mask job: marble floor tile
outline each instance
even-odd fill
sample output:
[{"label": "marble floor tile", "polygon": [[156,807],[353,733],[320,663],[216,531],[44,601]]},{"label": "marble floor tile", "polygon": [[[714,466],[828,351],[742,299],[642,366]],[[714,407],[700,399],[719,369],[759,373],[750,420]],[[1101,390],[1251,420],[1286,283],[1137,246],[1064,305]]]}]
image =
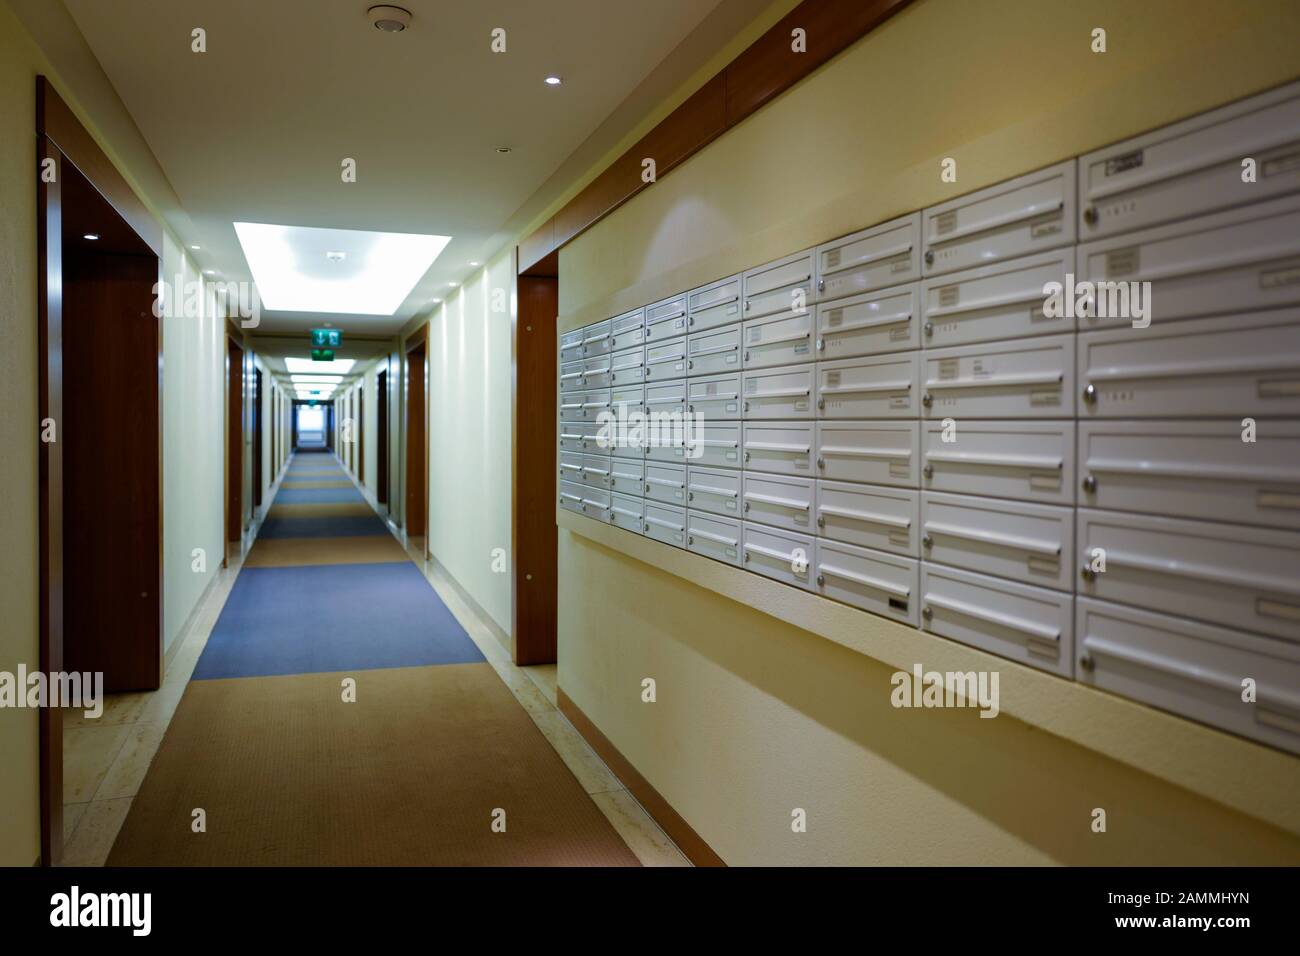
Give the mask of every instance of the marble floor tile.
[{"label": "marble floor tile", "polygon": [[520,668],[526,675],[539,689],[553,705],[558,707],[557,694],[557,665],[553,664],[545,665],[529,665]]},{"label": "marble floor tile", "polygon": [[96,801],[125,797],[133,797],[138,791],[166,730],[166,725],[157,723],[141,723],[131,726],[129,735],[102,781],[94,797]]},{"label": "marble floor tile", "polygon": [[555,750],[588,794],[593,794],[623,789],[623,785],[561,713],[553,710],[543,715],[532,714],[534,721]]},{"label": "marble floor tile", "polygon": [[627,790],[619,790],[592,794],[591,797],[643,865],[649,867],[687,867],[691,864],[675,845]]},{"label": "marble floor tile", "polygon": [[131,725],[82,726],[66,730],[63,735],[63,799],[65,804],[85,803],[91,800],[121,749],[130,731]]},{"label": "marble floor tile", "polygon": [[64,804],[63,809],[63,829],[65,846],[71,837],[90,803],[78,803],[76,804]]},{"label": "marble floor tile", "polygon": [[103,866],[130,808],[132,797],[93,801],[87,805],[75,830],[65,846],[63,865],[73,867],[83,866],[92,867]]}]

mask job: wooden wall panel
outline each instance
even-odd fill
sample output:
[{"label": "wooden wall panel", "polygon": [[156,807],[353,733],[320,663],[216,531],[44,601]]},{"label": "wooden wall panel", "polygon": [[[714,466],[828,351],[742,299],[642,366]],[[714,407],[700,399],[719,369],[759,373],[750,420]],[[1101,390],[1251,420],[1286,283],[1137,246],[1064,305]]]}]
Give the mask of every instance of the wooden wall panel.
[{"label": "wooden wall panel", "polygon": [[552,414],[557,386],[556,352],[557,348],[558,279],[520,275],[517,288],[518,306],[513,337],[512,455],[512,611],[511,630],[516,664],[553,663],[556,659],[558,574],[557,530],[555,522],[557,462]]}]

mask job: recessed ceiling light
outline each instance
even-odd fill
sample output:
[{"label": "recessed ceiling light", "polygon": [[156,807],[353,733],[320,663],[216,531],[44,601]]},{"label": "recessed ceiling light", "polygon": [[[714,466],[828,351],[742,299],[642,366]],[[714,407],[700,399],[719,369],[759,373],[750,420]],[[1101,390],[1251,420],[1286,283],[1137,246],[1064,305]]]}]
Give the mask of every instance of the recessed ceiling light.
[{"label": "recessed ceiling light", "polygon": [[197,244],[192,244],[188,247],[194,251],[199,251],[201,248],[201,246]]},{"label": "recessed ceiling light", "polygon": [[562,82],[562,78],[556,75],[550,75],[545,78],[545,84],[552,86],[559,86]]},{"label": "recessed ceiling light", "polygon": [[434,304],[439,304],[443,301],[442,300],[441,298],[434,298],[431,300],[433,305]]},{"label": "recessed ceiling light", "polygon": [[88,233],[83,235],[84,239],[92,241],[96,241],[101,237],[97,234],[93,233]]},{"label": "recessed ceiling light", "polygon": [[[451,239],[447,236],[378,232],[235,222],[235,228],[265,310],[347,314],[393,315]],[[344,252],[346,261],[327,259],[329,253]]]},{"label": "recessed ceiling light", "polygon": [[481,265],[480,261],[475,260],[471,260],[468,264],[472,267],[477,267]]},{"label": "recessed ceiling light", "polygon": [[340,262],[346,260],[346,252],[336,250],[326,251],[326,258],[331,261],[336,262]]},{"label": "recessed ceiling light", "polygon": [[286,368],[291,373],[324,374],[330,373],[344,375],[348,373],[355,363],[355,359],[335,359],[329,362],[319,362],[297,357],[286,357],[284,360]]},{"label": "recessed ceiling light", "polygon": [[412,16],[410,12],[400,7],[388,5],[378,5],[370,8],[367,12],[370,22],[380,31],[390,33],[399,33],[405,31],[411,24]]},{"label": "recessed ceiling light", "polygon": [[216,270],[209,269],[203,270],[203,274],[208,276],[212,276],[216,274],[215,271]]},{"label": "recessed ceiling light", "polygon": [[458,283],[453,281],[454,282],[448,282],[448,286],[452,288],[458,287]]}]

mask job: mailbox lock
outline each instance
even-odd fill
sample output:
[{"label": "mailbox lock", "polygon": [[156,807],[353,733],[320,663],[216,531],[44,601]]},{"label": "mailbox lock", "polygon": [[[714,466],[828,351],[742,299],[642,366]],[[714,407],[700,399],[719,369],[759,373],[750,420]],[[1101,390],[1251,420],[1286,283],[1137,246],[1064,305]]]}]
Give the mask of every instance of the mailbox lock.
[{"label": "mailbox lock", "polygon": [[817,577],[816,582],[819,586],[825,586],[825,579],[824,575],[819,574]]},{"label": "mailbox lock", "polygon": [[817,339],[817,343],[816,347],[818,351],[824,351],[825,346],[824,339],[820,338]]},{"label": "mailbox lock", "polygon": [[927,392],[923,397],[922,402],[923,405],[928,408],[932,406],[933,398],[931,394]]},{"label": "mailbox lock", "polygon": [[645,377],[650,377],[651,373],[651,369],[647,367],[645,370]]},{"label": "mailbox lock", "polygon": [[695,323],[695,318],[692,316],[688,318],[688,324],[690,325],[694,325]]},{"label": "mailbox lock", "polygon": [[819,278],[818,283],[818,291],[821,292],[825,290],[825,284],[824,279]]},{"label": "mailbox lock", "polygon": [[693,369],[694,365],[692,360],[688,360],[688,361],[687,365],[688,369]]},{"label": "mailbox lock", "polygon": [[687,541],[688,545],[692,545],[694,544],[694,540],[693,536],[688,536]]},{"label": "mailbox lock", "polygon": [[923,535],[921,540],[924,547],[928,548],[932,547],[933,541],[932,537],[928,533]]},{"label": "mailbox lock", "polygon": [[922,617],[926,619],[927,621],[931,619],[933,615],[933,610],[928,606],[922,607],[921,613]]},{"label": "mailbox lock", "polygon": [[825,464],[824,457],[819,456],[817,459],[817,467],[820,469],[825,469]]},{"label": "mailbox lock", "polygon": [[1090,405],[1095,404],[1097,395],[1096,387],[1090,383],[1083,391],[1082,395],[1084,402]]},{"label": "mailbox lock", "polygon": [[1091,672],[1095,666],[1095,662],[1091,656],[1086,653],[1079,658],[1079,665],[1083,670]]},{"label": "mailbox lock", "polygon": [[927,250],[924,256],[924,260],[927,265],[933,265],[934,261],[934,254],[932,250]]},{"label": "mailbox lock", "polygon": [[929,464],[926,464],[923,469],[924,476],[928,479],[933,477],[934,471],[933,465]]},{"label": "mailbox lock", "polygon": [[817,518],[817,525],[820,527],[825,527],[825,517],[820,514]]},{"label": "mailbox lock", "polygon": [[820,409],[825,409],[825,402],[824,398],[819,398],[816,406]]},{"label": "mailbox lock", "polygon": [[750,411],[750,404],[747,399],[743,404],[743,411]]},{"label": "mailbox lock", "polygon": [[692,413],[694,413],[695,409],[693,405],[689,405],[688,407],[688,411]]},{"label": "mailbox lock", "polygon": [[1097,573],[1088,567],[1083,567],[1080,572],[1082,578],[1086,581],[1093,581]]},{"label": "mailbox lock", "polygon": [[1082,486],[1084,491],[1090,494],[1095,493],[1097,486],[1097,480],[1093,475],[1089,474],[1083,479]]},{"label": "mailbox lock", "polygon": [[688,501],[693,501],[694,495],[693,497],[693,492],[688,492]]},{"label": "mailbox lock", "polygon": [[933,336],[933,323],[928,321],[924,324],[924,331],[927,336]]},{"label": "mailbox lock", "polygon": [[1083,217],[1086,224],[1090,226],[1095,226],[1099,217],[1095,206],[1091,205],[1084,210]]},{"label": "mailbox lock", "polygon": [[752,302],[748,300],[746,300],[745,305],[745,310],[748,311],[750,310],[752,306]]},{"label": "mailbox lock", "polygon": [[744,461],[748,462],[751,458],[750,452],[745,450],[744,455]]},{"label": "mailbox lock", "polygon": [[750,361],[750,351],[746,350],[743,357],[746,362]]},{"label": "mailbox lock", "polygon": [[748,512],[751,506],[750,502],[746,501],[743,505],[743,511]]}]

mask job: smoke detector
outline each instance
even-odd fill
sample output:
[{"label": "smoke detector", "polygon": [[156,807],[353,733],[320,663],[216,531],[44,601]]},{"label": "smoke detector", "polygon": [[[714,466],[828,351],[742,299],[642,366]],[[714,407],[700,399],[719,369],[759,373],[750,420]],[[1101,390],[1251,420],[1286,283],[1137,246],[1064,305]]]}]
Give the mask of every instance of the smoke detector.
[{"label": "smoke detector", "polygon": [[406,9],[390,5],[378,5],[369,8],[367,12],[368,18],[375,28],[383,32],[394,33],[402,32],[409,28],[412,20],[412,14]]}]

